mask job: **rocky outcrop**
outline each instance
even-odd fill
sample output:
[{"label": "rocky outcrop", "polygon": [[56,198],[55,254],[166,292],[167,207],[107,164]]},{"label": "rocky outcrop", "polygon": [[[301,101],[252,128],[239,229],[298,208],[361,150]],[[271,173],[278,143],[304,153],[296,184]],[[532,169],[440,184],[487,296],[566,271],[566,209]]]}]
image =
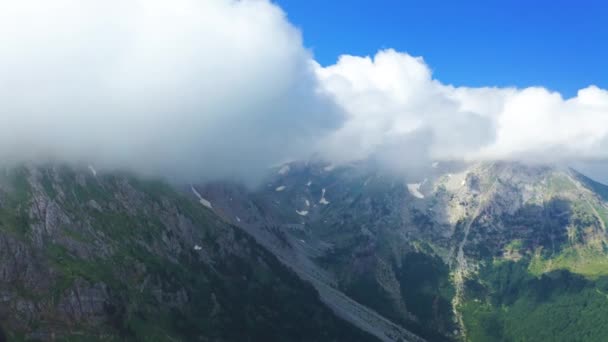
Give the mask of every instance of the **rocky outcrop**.
[{"label": "rocky outcrop", "polygon": [[106,309],[110,303],[110,298],[106,284],[102,282],[92,284],[78,277],[69,288],[64,291],[57,305],[57,310],[70,321],[75,322],[79,322],[87,324],[93,324],[98,323],[106,319]]}]

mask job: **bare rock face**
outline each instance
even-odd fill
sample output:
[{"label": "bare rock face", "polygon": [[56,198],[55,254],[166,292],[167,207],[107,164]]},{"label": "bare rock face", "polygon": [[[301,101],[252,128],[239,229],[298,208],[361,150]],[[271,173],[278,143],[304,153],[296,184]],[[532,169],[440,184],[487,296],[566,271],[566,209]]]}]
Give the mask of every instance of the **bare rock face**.
[{"label": "bare rock face", "polygon": [[106,308],[110,303],[110,299],[107,288],[107,285],[101,282],[99,283],[91,284],[82,279],[77,279],[71,287],[64,292],[57,306],[58,311],[67,319],[74,322],[85,322],[92,323],[105,319],[106,312]]},{"label": "bare rock face", "polygon": [[48,284],[48,280],[51,276],[49,273],[37,259],[32,250],[23,242],[9,235],[0,234],[0,283],[6,286],[21,282],[31,284],[31,290],[38,292],[45,288]]}]

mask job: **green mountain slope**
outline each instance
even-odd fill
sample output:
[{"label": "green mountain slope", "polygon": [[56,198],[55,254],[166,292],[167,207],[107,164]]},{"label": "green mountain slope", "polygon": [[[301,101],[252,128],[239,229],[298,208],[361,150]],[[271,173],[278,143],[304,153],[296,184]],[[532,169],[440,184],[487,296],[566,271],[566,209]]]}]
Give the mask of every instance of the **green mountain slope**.
[{"label": "green mountain slope", "polygon": [[375,339],[339,319],[321,303],[313,287],[305,283],[241,230],[224,222],[194,199],[180,193],[162,182],[142,180],[126,174],[103,174],[64,167],[48,166],[44,167],[26,167],[2,170],[0,180],[0,336],[9,340],[62,340],[85,341],[98,340],[183,341],[371,341]]}]

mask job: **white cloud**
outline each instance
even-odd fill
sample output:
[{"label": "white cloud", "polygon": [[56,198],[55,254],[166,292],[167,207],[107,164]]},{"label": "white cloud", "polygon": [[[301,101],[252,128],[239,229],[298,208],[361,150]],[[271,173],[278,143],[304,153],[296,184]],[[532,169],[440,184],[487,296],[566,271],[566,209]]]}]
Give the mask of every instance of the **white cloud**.
[{"label": "white cloud", "polygon": [[422,59],[392,50],[383,50],[373,57],[342,56],[335,65],[324,67],[317,66],[317,73],[325,91],[332,95],[348,114],[346,124],[329,137],[326,142],[328,158],[347,160],[375,156],[398,167],[421,163],[427,164],[429,159],[525,159],[555,162],[584,158],[608,158],[608,92],[593,86],[580,90],[576,97],[565,100],[558,94],[542,88],[471,88],[446,85],[432,78],[431,71]]},{"label": "white cloud", "polygon": [[258,179],[270,164],[317,154],[337,163],[372,157],[398,168],[414,165],[430,165],[429,159],[491,159],[526,158],[549,161],[608,158],[608,92],[593,86],[580,90],[576,97],[568,99],[542,88],[479,88],[453,87],[434,79],[424,60],[391,50],[380,51],[374,58],[343,55],[335,65],[321,68],[303,46],[300,32],[289,23],[281,9],[266,0],[107,0],[101,1],[57,0],[0,1],[0,160],[6,162],[51,159],[95,165],[96,169],[121,168],[191,181],[202,178],[237,177],[250,181]]},{"label": "white cloud", "polygon": [[497,130],[497,138],[495,142],[481,149],[479,155],[500,158],[520,157],[539,158],[550,161],[562,159],[595,158],[608,158],[608,93],[594,86],[579,90],[576,97],[565,100],[557,93],[552,93],[542,88],[529,88],[518,91],[507,98],[504,102],[502,110],[496,113]]},{"label": "white cloud", "polygon": [[340,115],[336,106],[315,91],[317,87],[310,54],[302,45],[300,34],[286,19],[282,11],[268,1],[198,0],[116,0],[92,1],[67,0],[0,1],[0,159],[16,161],[44,158],[93,163],[98,168],[123,168],[184,179],[211,178],[223,176],[256,179],[269,165],[285,159],[307,157],[311,145],[339,123]]}]

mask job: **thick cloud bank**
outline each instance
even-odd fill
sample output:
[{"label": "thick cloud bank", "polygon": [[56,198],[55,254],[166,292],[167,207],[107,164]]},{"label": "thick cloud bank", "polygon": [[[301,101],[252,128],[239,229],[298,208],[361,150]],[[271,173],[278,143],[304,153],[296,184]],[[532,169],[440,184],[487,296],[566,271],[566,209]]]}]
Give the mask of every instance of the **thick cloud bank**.
[{"label": "thick cloud bank", "polygon": [[13,161],[54,159],[93,164],[99,168],[127,168],[135,171],[187,180],[228,176],[254,180],[271,164],[290,158],[307,157],[312,145],[340,123],[341,115],[333,103],[317,93],[317,82],[310,54],[302,45],[300,34],[287,20],[280,9],[266,1],[198,0],[114,0],[92,1],[70,0],[21,0],[0,2],[0,160]]},{"label": "thick cloud bank", "polygon": [[317,67],[317,72],[326,92],[331,94],[348,114],[345,125],[326,140],[328,158],[358,159],[375,155],[393,164],[426,162],[431,159],[520,159],[545,162],[566,162],[579,159],[603,159],[608,157],[608,92],[593,86],[581,89],[576,97],[564,100],[560,94],[538,87],[522,89],[510,88],[473,88],[449,86],[433,79],[429,68],[422,59],[389,50],[378,52],[374,58],[343,55],[336,64],[325,68]]},{"label": "thick cloud bank", "polygon": [[320,67],[302,44],[300,32],[289,23],[281,9],[266,0],[116,0],[92,1],[70,0],[22,0],[0,2],[0,161],[57,160],[92,164],[99,168],[122,168],[189,181],[222,177],[239,177],[249,182],[259,178],[268,166],[287,160],[320,155],[336,163],[372,157],[399,168],[439,159],[525,159],[549,161],[608,158],[608,91],[592,86],[580,90],[577,97],[566,99],[543,88],[470,88],[449,86],[435,79],[423,59],[390,50],[380,51],[374,58],[343,55],[334,66]]}]

